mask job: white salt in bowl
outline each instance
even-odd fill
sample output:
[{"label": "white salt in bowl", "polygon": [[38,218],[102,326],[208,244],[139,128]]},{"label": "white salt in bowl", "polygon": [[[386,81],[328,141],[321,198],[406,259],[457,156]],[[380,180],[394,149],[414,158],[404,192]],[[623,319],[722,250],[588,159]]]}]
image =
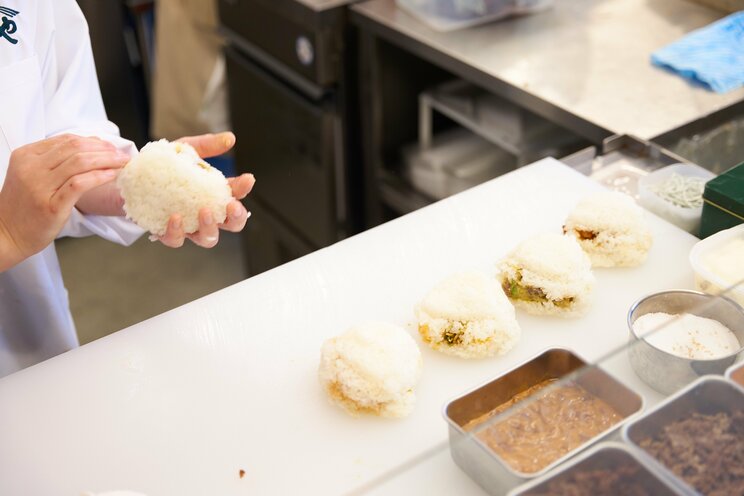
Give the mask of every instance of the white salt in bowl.
[{"label": "white salt in bowl", "polygon": [[[631,306],[627,319],[630,336],[628,354],[630,363],[636,374],[646,383],[654,389],[666,395],[673,393],[701,376],[712,374],[722,375],[744,350],[744,311],[741,306],[729,298],[688,290],[670,290],[649,295],[640,299]],[[638,334],[634,326],[635,322],[643,315],[660,312],[674,315],[686,313],[718,321],[732,331],[739,343],[739,350],[725,356],[710,359],[690,358],[671,353],[656,346]]]}]

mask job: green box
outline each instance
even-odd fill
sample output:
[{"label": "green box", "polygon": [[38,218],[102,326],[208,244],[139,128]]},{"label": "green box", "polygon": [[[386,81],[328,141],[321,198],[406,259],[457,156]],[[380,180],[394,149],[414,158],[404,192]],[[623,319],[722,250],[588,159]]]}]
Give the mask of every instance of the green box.
[{"label": "green box", "polygon": [[704,202],[701,221],[700,238],[705,238],[719,231],[733,227],[744,222],[744,162],[708,182],[705,187],[703,196]]}]

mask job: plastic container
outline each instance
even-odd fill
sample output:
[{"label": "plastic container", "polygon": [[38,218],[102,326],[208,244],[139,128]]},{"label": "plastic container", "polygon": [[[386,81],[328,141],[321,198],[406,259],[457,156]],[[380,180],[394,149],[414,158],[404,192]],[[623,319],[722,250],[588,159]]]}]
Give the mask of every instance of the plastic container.
[{"label": "plastic container", "polygon": [[[690,233],[695,235],[699,232],[703,206],[692,208],[681,207],[665,200],[652,191],[651,187],[659,185],[675,174],[686,177],[700,178],[707,181],[714,178],[715,174],[703,168],[693,164],[684,164],[680,163],[667,166],[657,170],[639,179],[639,203],[644,207],[659,216]],[[701,203],[702,201],[702,189],[701,191]]]},{"label": "plastic container", "polygon": [[463,128],[442,133],[434,137],[431,147],[423,150],[417,146],[412,147],[404,153],[407,175],[412,185],[419,191],[434,199],[442,199],[465,190],[510,171],[516,169],[516,160],[514,156],[502,150],[480,137]]},{"label": "plastic container", "polygon": [[514,169],[513,158],[505,154],[494,153],[474,158],[443,170],[434,170],[418,164],[411,167],[410,174],[411,182],[416,189],[435,199],[442,199],[468,189],[510,171]]},{"label": "plastic container", "polygon": [[[690,252],[689,258],[695,277],[695,285],[698,290],[707,293],[717,295],[731,288],[725,295],[744,307],[744,283],[732,288],[734,284],[740,283],[732,270],[740,270],[744,265],[741,261],[736,266],[732,260],[731,271],[726,276],[712,271],[708,263],[722,250],[726,249],[728,244],[739,240],[744,241],[744,224],[719,232],[697,243]],[[744,253],[741,253],[739,260],[744,257]]]},{"label": "plastic container", "polygon": [[528,14],[538,12],[552,6],[554,0],[396,0],[397,4],[414,15],[433,28],[442,31],[447,31],[476,25],[514,15]]}]

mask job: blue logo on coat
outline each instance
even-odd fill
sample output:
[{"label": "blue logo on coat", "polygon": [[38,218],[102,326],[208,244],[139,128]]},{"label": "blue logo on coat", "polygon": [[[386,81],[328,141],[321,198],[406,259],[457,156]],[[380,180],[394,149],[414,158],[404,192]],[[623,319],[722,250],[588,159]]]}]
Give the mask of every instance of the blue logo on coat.
[{"label": "blue logo on coat", "polygon": [[17,31],[17,24],[11,19],[20,13],[19,12],[6,7],[0,6],[0,15],[2,15],[0,25],[0,38],[3,38],[13,44],[17,44],[18,40],[9,36]]}]

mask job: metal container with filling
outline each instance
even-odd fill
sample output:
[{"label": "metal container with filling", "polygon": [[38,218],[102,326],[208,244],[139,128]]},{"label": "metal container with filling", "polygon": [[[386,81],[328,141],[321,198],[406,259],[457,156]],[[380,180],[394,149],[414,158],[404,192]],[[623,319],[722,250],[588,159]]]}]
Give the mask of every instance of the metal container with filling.
[{"label": "metal container with filling", "polygon": [[650,496],[674,496],[682,494],[666,482],[652,469],[648,467],[625,445],[612,442],[603,442],[573,460],[540,478],[526,484],[509,493],[509,496],[544,496],[558,494],[646,494]]},{"label": "metal container with filling", "polygon": [[[725,467],[726,447],[722,442],[717,444],[702,457],[695,453],[689,453],[688,447],[703,448],[701,444],[715,440],[715,436],[725,436],[731,439],[731,434],[710,427],[700,419],[702,415],[709,419],[716,415],[727,415],[731,420],[730,426],[744,428],[744,391],[724,378],[709,375],[700,379],[673,395],[639,418],[627,424],[623,431],[623,438],[641,453],[642,459],[685,494],[707,493],[712,491],[707,485],[718,485],[716,494],[731,494],[729,483],[740,489],[744,484],[744,477],[737,481],[725,480],[732,475],[731,467]],[[669,453],[656,455],[652,453],[659,448],[648,448],[648,441],[660,442],[664,435],[668,438],[670,446]],[[673,468],[657,457],[671,457],[675,455],[677,470],[685,473],[685,480],[674,472]],[[729,443],[728,449],[744,449],[740,439],[738,443]],[[694,490],[688,478],[702,476]],[[724,464],[709,459],[712,454],[722,457]],[[700,421],[699,428],[681,422]],[[700,459],[707,460],[705,466],[699,471]],[[685,466],[685,456],[691,457]],[[685,442],[684,436],[689,436],[689,442]],[[731,464],[738,463],[732,459]]]},{"label": "metal container with filling", "polygon": [[[730,365],[734,363],[739,353],[744,349],[740,346],[738,351],[730,355],[711,359],[689,358],[673,354],[658,348],[636,333],[634,326],[637,319],[649,313],[661,312],[673,315],[686,313],[718,321],[732,331],[739,341],[740,345],[744,344],[744,312],[737,303],[725,297],[710,295],[695,291],[685,290],[669,290],[649,295],[635,302],[630,308],[627,321],[630,335],[628,353],[630,364],[638,376],[651,387],[664,394],[671,394],[700,377],[711,374],[723,374]],[[652,332],[664,331],[662,328]]]},{"label": "metal container with filling", "polygon": [[[444,409],[444,416],[449,425],[450,452],[456,464],[491,495],[501,495],[530,479],[541,476],[560,463],[614,431],[625,421],[643,408],[643,398],[630,390],[598,367],[588,364],[572,352],[564,349],[549,349],[499,377],[449,402]],[[614,411],[618,417],[614,423],[537,470],[528,472],[517,469],[490,447],[483,437],[492,429],[510,426],[501,422],[520,421],[531,406],[552,394],[559,394],[562,387],[578,388]],[[560,380],[531,395],[521,399],[510,408],[490,418],[490,413],[509,403],[514,397],[525,393],[549,380]]]},{"label": "metal container with filling", "polygon": [[729,368],[726,373],[726,377],[732,381],[743,387],[744,387],[744,363],[736,363]]}]

